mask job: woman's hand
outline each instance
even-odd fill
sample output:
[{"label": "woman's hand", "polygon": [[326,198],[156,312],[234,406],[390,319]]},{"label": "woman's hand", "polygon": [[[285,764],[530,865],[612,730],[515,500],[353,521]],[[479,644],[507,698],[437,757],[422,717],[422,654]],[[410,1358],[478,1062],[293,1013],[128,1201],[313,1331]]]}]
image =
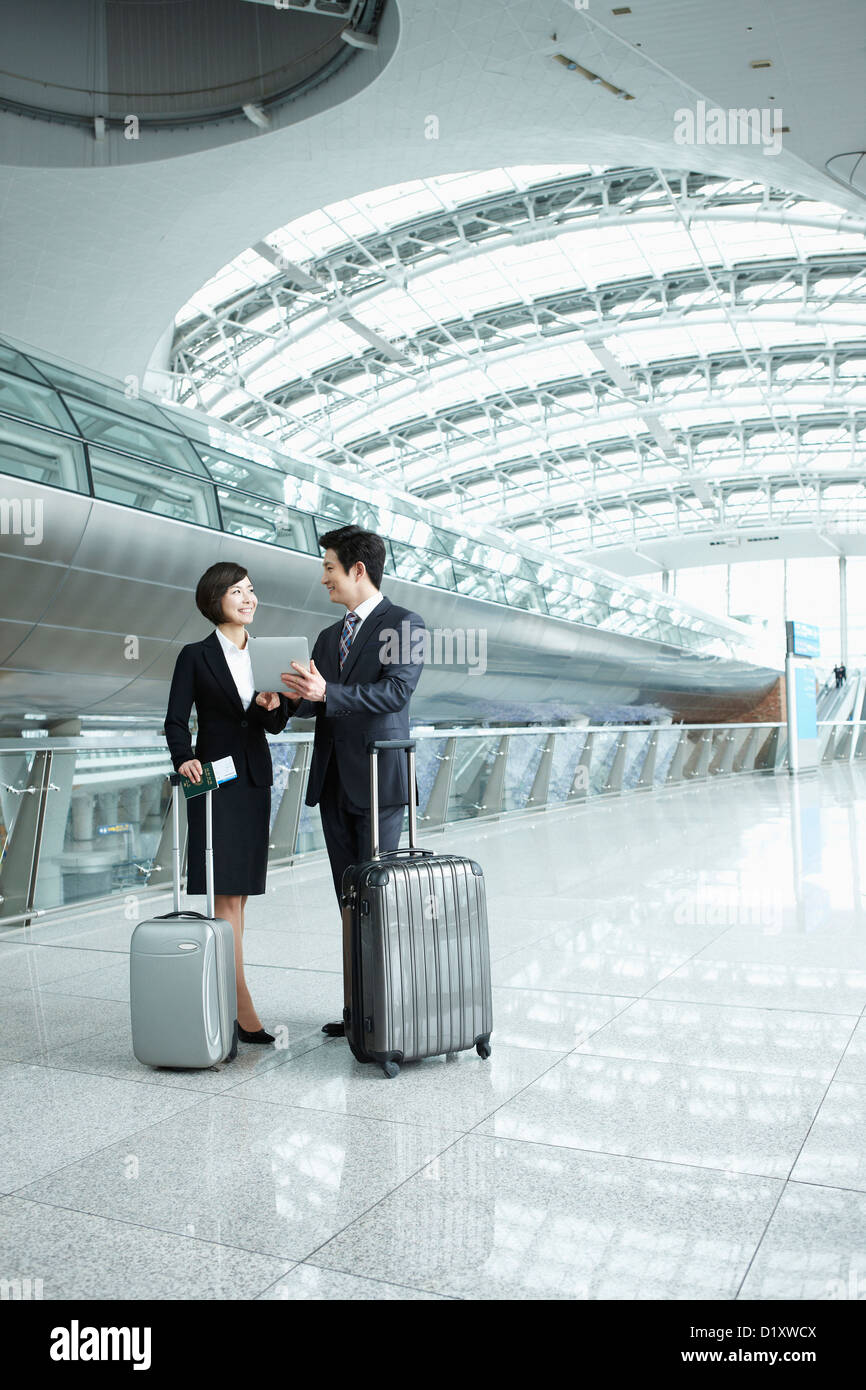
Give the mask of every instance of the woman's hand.
[{"label": "woman's hand", "polygon": [[200,761],[196,759],[192,759],[182,764],[178,770],[179,774],[186,777],[197,785],[202,779],[202,765]]},{"label": "woman's hand", "polygon": [[280,701],[280,697],[278,693],[272,692],[262,692],[257,695],[256,699],[256,703],[261,706],[269,712],[278,708]]}]

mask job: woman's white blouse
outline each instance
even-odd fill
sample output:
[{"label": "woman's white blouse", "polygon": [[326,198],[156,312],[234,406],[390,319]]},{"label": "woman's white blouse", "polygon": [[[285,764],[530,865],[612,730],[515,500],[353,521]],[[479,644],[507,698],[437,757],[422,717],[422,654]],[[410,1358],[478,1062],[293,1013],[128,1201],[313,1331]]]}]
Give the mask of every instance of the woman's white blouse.
[{"label": "woman's white blouse", "polygon": [[250,706],[255,689],[249,647],[249,635],[247,635],[247,645],[242,651],[217,628],[215,631],[224,653],[244,709]]}]

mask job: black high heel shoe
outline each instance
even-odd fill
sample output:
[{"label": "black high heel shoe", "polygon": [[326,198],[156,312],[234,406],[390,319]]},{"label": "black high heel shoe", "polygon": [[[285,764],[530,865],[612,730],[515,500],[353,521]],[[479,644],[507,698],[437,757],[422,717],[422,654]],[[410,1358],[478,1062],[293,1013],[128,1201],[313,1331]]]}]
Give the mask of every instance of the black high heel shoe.
[{"label": "black high heel shoe", "polygon": [[238,1038],[240,1042],[251,1044],[269,1044],[275,1042],[275,1037],[267,1032],[263,1028],[251,1033],[238,1024]]}]

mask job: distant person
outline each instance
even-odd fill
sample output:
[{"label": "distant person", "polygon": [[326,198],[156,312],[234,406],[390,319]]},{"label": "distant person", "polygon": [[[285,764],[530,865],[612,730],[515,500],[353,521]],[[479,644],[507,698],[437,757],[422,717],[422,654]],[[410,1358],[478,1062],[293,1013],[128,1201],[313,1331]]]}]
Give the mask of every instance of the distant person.
[{"label": "distant person", "polygon": [[835,684],[837,689],[840,688],[843,683],[844,675],[844,668],[838,663],[834,668]]},{"label": "distant person", "polygon": [[[318,537],[324,550],[322,583],[329,592],[331,603],[345,607],[345,617],[321,631],[313,647],[309,672],[293,661],[294,673],[283,674],[283,682],[295,702],[290,711],[295,716],[316,718],[313,753],[305,804],[318,805],[338,903],[344,869],[369,858],[371,818],[368,742],[409,737],[409,702],[422,672],[425,624],[418,614],[392,603],[380,590],[387,551],[381,536],[350,524]],[[417,793],[408,787],[405,753],[388,749],[379,754],[379,844],[381,852],[397,849],[409,796]],[[323,1031],[333,1037],[345,1035],[343,1021],[325,1023]],[[389,647],[397,647],[397,660],[386,659]]]},{"label": "distant person", "polygon": [[847,677],[847,669],[844,663],[840,665],[841,677],[841,683],[845,684]]},{"label": "distant person", "polygon": [[[237,777],[220,785],[212,800],[215,913],[230,923],[234,932],[239,1038],[244,1043],[273,1043],[274,1037],[263,1029],[244,977],[243,949],[244,909],[248,896],[265,894],[271,808],[272,764],[265,733],[281,733],[289,719],[289,701],[283,693],[255,693],[246,627],[253,620],[258,600],[246,570],[239,565],[224,561],[211,566],[198,581],[195,597],[199,610],[215,627],[206,639],[183,647],[176,660],[165,722],[165,733],[175,770],[198,784],[202,777],[202,763],[232,756]],[[187,801],[189,839],[187,891],[192,895],[205,894],[205,796]],[[198,720],[197,744],[193,750],[188,721],[194,703]]]}]

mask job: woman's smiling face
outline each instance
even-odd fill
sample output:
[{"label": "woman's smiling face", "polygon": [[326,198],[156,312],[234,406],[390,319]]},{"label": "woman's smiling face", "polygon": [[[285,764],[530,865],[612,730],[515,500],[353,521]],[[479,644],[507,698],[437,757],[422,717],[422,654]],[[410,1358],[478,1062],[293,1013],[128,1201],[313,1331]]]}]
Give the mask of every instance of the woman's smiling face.
[{"label": "woman's smiling face", "polygon": [[229,587],[222,599],[223,622],[243,625],[250,623],[253,619],[258,600],[254,592],[252,582],[248,576],[244,576],[239,582]]}]

